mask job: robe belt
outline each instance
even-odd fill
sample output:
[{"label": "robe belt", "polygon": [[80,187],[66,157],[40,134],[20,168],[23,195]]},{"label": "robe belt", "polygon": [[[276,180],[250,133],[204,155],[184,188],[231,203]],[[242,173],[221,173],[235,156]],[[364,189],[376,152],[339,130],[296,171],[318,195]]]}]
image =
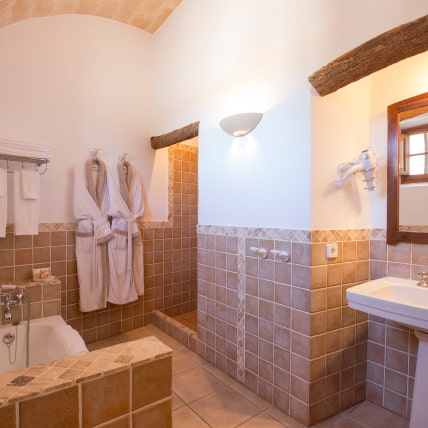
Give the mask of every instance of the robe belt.
[{"label": "robe belt", "polygon": [[89,220],[92,224],[93,228],[93,232],[76,232],[76,236],[85,237],[93,236],[93,257],[92,261],[93,263],[92,274],[92,278],[91,289],[97,286],[98,282],[98,245],[104,243],[113,238],[114,235],[112,233],[99,237],[99,230],[101,226],[107,226],[108,230],[110,229],[109,224],[105,218],[98,220]]},{"label": "robe belt", "polygon": [[127,232],[120,229],[115,228],[114,232],[121,235],[127,235],[127,268],[130,272],[132,268],[132,250],[133,240],[134,236],[138,236],[139,230],[136,218],[127,219]]}]

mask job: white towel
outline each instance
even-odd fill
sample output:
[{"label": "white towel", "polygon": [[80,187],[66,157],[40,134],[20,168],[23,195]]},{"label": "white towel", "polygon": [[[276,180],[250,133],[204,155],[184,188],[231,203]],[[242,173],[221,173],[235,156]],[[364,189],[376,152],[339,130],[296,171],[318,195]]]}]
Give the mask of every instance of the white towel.
[{"label": "white towel", "polygon": [[40,213],[40,185],[37,199],[24,199],[22,196],[22,171],[14,171],[14,201],[15,235],[38,235],[38,228]]},{"label": "white towel", "polygon": [[51,158],[51,149],[50,145],[46,144],[40,144],[27,142],[8,140],[0,139],[0,153],[9,155],[14,156],[23,156],[47,159]]},{"label": "white towel", "polygon": [[40,175],[38,171],[30,170],[26,170],[21,170],[21,175],[22,199],[38,199],[40,196]]},{"label": "white towel", "polygon": [[0,167],[0,238],[4,238],[6,235],[7,211],[7,170]]}]

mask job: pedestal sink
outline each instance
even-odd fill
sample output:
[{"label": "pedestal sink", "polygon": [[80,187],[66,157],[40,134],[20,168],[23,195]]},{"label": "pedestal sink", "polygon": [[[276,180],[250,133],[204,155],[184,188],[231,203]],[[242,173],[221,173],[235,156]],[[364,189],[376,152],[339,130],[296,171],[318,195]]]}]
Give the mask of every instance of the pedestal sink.
[{"label": "pedestal sink", "polygon": [[419,428],[428,426],[428,407],[426,403],[428,394],[428,288],[418,287],[416,281],[393,277],[385,277],[352,287],[346,290],[349,307],[400,323],[415,330],[415,334],[419,341],[412,409],[409,428]]}]

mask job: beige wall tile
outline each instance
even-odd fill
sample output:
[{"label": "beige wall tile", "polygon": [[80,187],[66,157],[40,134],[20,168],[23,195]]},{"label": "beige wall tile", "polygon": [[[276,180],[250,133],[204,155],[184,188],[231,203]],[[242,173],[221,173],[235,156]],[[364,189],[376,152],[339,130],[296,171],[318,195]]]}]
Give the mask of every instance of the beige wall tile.
[{"label": "beige wall tile", "polygon": [[130,386],[129,371],[125,370],[111,375],[105,376],[95,380],[83,383],[82,386],[82,427],[90,427],[102,423],[114,418],[124,415],[130,411]]},{"label": "beige wall tile", "polygon": [[310,266],[312,257],[312,245],[308,243],[294,242],[292,244],[292,262],[295,264]]},{"label": "beige wall tile", "polygon": [[344,242],[343,245],[343,262],[347,262],[356,261],[357,257],[357,245],[356,241],[350,241],[348,242]]},{"label": "beige wall tile", "polygon": [[[76,385],[68,388],[45,395],[27,400],[20,403],[19,408],[20,427],[27,428],[43,427],[49,425],[51,426],[76,428],[79,426],[78,393],[78,389]],[[55,407],[55,412],[51,411]]]},{"label": "beige wall tile", "polygon": [[133,427],[153,427],[172,428],[172,401],[173,400],[169,399],[147,409],[143,409],[133,412],[132,416],[133,422]]},{"label": "beige wall tile", "polygon": [[388,247],[388,261],[392,262],[405,263],[409,264],[411,260],[411,244],[405,243],[401,243],[399,244],[394,246],[390,245]]},{"label": "beige wall tile", "polygon": [[168,357],[153,362],[136,367],[133,369],[132,378],[132,408],[135,410],[152,403],[170,396],[172,392],[171,387],[172,359]]},{"label": "beige wall tile", "polygon": [[0,408],[0,420],[2,424],[6,427],[11,427],[11,428],[15,427],[16,421],[16,409],[14,404],[10,405],[8,405]]}]

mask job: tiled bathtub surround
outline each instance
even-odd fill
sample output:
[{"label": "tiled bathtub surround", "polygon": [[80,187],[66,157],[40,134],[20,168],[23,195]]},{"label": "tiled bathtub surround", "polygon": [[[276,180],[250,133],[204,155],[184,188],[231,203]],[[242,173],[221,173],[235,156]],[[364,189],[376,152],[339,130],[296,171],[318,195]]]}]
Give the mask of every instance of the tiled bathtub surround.
[{"label": "tiled bathtub surround", "polygon": [[109,304],[106,309],[82,314],[79,309],[79,296],[75,250],[75,235],[73,223],[47,223],[39,225],[39,236],[14,236],[13,225],[8,225],[6,238],[0,238],[0,283],[18,283],[32,279],[32,269],[50,267],[53,273],[61,282],[61,314],[68,324],[80,332],[87,343],[118,334],[151,323],[153,309],[161,310],[170,315],[176,315],[196,309],[196,266],[197,242],[196,233],[197,211],[197,148],[186,144],[178,144],[163,150],[168,150],[169,162],[169,219],[165,222],[142,223],[142,232],[144,248],[145,295],[133,303],[121,306]]},{"label": "tiled bathtub surround", "polygon": [[[349,407],[365,398],[365,386],[367,339],[367,316],[348,308],[345,291],[348,287],[367,280],[369,275],[369,231],[301,231],[210,226],[198,226],[198,352],[215,365],[244,383],[262,397],[305,424],[312,424]],[[325,255],[326,241],[339,242],[339,257],[328,262]],[[270,249],[286,250],[291,256],[289,263],[274,259]],[[258,259],[249,247],[263,247],[269,251],[268,259]]]},{"label": "tiled bathtub surround", "polygon": [[[368,349],[367,394],[368,399],[405,417],[410,417],[416,362],[418,341],[412,331],[406,327],[390,321],[376,317],[370,317],[369,324]],[[401,243],[395,246],[387,246],[384,231],[378,231],[371,241],[371,280],[386,276],[395,276],[405,278],[418,279],[417,272],[428,271],[428,245]]]},{"label": "tiled bathtub surround", "polygon": [[104,349],[11,372],[0,374],[0,414],[1,426],[16,427],[79,427],[86,428],[98,426],[118,427],[131,426],[131,418],[133,426],[161,426],[167,428],[172,426],[171,405],[172,394],[171,375],[171,349],[154,337],[148,337],[131,342],[120,344]]}]

